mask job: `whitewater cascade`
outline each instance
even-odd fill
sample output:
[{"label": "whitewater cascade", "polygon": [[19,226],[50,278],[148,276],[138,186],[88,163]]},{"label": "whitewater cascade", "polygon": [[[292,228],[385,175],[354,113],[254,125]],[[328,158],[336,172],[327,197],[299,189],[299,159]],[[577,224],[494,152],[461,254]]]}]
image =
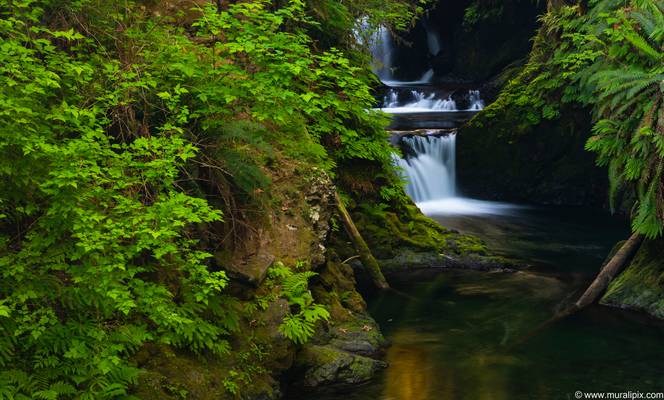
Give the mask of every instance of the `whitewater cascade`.
[{"label": "whitewater cascade", "polygon": [[412,91],[412,95],[415,101],[402,106],[407,109],[419,109],[435,111],[457,111],[456,102],[451,97],[451,96],[445,99],[437,99],[435,93],[431,93],[430,95],[425,95],[424,93],[416,91]]},{"label": "whitewater cascade", "polygon": [[395,163],[401,168],[401,172],[407,183],[405,191],[415,201],[422,212],[428,215],[443,215],[448,214],[471,215],[486,214],[505,215],[513,212],[520,207],[510,204],[478,200],[459,196],[457,191],[456,174],[456,132],[438,136],[439,130],[430,130],[426,136],[417,135],[402,137],[403,144],[409,149],[410,157],[406,158],[395,157]]},{"label": "whitewater cascade", "polygon": [[396,161],[403,171],[407,180],[406,192],[416,203],[455,196],[456,192],[456,162],[455,158],[456,144],[456,134],[452,133],[444,136],[420,136],[404,137],[402,140],[416,155],[407,159],[398,158]]},{"label": "whitewater cascade", "polygon": [[469,108],[464,110],[459,110],[456,102],[450,95],[445,98],[439,98],[436,93],[427,93],[417,90],[411,90],[409,99],[404,105],[399,99],[399,91],[390,88],[383,100],[382,108],[384,112],[392,113],[443,112],[470,111],[481,111],[484,107],[484,102],[481,97],[480,90],[469,90],[467,96]]},{"label": "whitewater cascade", "polygon": [[399,102],[398,98],[398,94],[395,90],[391,89],[390,89],[384,98],[383,103],[384,108],[397,108]]}]

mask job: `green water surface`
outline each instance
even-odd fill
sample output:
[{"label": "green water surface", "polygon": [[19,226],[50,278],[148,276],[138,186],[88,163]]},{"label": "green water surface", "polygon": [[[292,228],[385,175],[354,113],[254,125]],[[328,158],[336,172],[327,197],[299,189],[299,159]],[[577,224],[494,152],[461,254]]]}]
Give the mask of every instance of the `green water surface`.
[{"label": "green water surface", "polygon": [[385,359],[391,364],[374,382],[340,393],[304,397],[325,400],[455,400],[573,399],[576,391],[595,392],[664,391],[664,326],[659,322],[639,314],[600,306],[595,306],[555,324],[524,341],[529,332],[552,315],[561,304],[575,297],[591,280],[614,243],[630,233],[624,222],[585,210],[528,208],[516,210],[509,216],[435,217],[444,225],[481,236],[499,253],[521,258],[533,266],[527,271],[514,273],[443,272],[425,281],[391,282],[400,293],[384,293],[369,300],[370,310],[393,345],[387,349]]}]

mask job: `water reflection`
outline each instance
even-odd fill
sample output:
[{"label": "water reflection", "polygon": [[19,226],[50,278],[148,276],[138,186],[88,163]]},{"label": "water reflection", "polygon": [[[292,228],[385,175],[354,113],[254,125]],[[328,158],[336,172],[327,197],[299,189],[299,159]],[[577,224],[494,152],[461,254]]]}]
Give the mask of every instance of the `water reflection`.
[{"label": "water reflection", "polygon": [[[390,281],[395,290],[370,299],[370,312],[378,321],[385,335],[392,343],[385,356],[391,365],[376,382],[347,393],[307,397],[319,400],[552,400],[574,398],[574,391],[623,392],[627,391],[658,392],[664,388],[664,378],[660,366],[664,364],[664,349],[661,345],[664,329],[661,323],[631,313],[595,306],[556,324],[521,345],[521,338],[550,316],[563,302],[588,283],[614,242],[628,235],[624,225],[598,220],[591,213],[559,210],[549,214],[533,209],[520,212],[520,216],[486,217],[447,217],[447,223],[461,230],[482,230],[491,243],[508,254],[527,260],[536,266],[530,272],[500,273],[446,272],[427,282]],[[549,266],[543,271],[541,262]]]},{"label": "water reflection", "polygon": [[417,332],[405,329],[395,333],[394,340],[396,344],[389,349],[386,358],[390,366],[387,371],[385,381],[384,399],[405,400],[429,400],[433,382],[442,371],[435,371],[436,366],[429,361],[430,350],[417,344],[422,339]]},{"label": "water reflection", "polygon": [[[382,399],[399,400],[465,399],[482,400],[505,400],[513,398],[515,371],[528,368],[528,360],[508,346],[541,318],[540,306],[532,307],[560,294],[562,290],[560,282],[555,279],[527,273],[505,274],[475,274],[461,273],[442,275],[432,282],[411,287],[409,291],[419,293],[418,298],[383,299],[380,306],[400,311],[398,323],[389,330],[389,336],[394,344],[386,353],[390,366],[387,371]],[[390,313],[385,313],[382,318],[393,317]],[[477,307],[482,304],[491,304],[491,307]]]}]

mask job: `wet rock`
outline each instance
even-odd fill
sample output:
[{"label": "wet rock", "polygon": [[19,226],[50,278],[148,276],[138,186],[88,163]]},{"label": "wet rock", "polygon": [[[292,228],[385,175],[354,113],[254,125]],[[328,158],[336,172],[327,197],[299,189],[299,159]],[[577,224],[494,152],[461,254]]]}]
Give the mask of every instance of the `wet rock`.
[{"label": "wet rock", "polygon": [[413,271],[423,269],[462,269],[483,271],[500,270],[512,270],[525,267],[512,260],[496,257],[475,255],[457,256],[452,256],[431,251],[427,252],[419,252],[408,249],[404,249],[394,257],[389,259],[379,260],[379,263],[385,274]]},{"label": "wet rock", "polygon": [[330,329],[329,334],[330,339],[329,344],[335,348],[356,354],[371,357],[377,357],[381,355],[383,349],[387,343],[380,330],[377,324],[371,317],[365,316],[358,316],[350,321],[336,325]]},{"label": "wet rock", "polygon": [[306,346],[299,355],[296,361],[297,368],[304,370],[302,383],[305,387],[314,388],[331,385],[348,385],[357,384],[369,381],[377,371],[388,366],[385,362],[348,352],[329,345],[322,346],[316,345]]},{"label": "wet rock", "polygon": [[378,358],[383,355],[383,351],[388,343],[381,333],[380,328],[374,319],[365,312],[360,313],[356,313],[346,310],[346,314],[343,319],[337,319],[331,322],[326,329],[320,329],[312,339],[310,343],[314,345],[328,345],[344,351],[369,357]]}]

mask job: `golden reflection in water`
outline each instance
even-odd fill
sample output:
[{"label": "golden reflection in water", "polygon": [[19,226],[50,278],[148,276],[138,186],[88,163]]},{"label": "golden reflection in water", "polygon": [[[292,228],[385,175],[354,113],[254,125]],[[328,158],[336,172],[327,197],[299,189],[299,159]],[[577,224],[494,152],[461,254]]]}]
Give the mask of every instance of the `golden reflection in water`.
[{"label": "golden reflection in water", "polygon": [[510,391],[509,382],[510,370],[521,362],[518,358],[492,350],[462,353],[454,349],[454,343],[445,343],[444,335],[428,335],[408,329],[397,332],[392,338],[393,344],[387,354],[388,368],[386,372],[386,383],[382,400],[508,400]]},{"label": "golden reflection in water", "polygon": [[[387,371],[385,390],[383,399],[390,400],[428,400],[432,399],[433,380],[438,376],[445,376],[444,372],[430,362],[428,347],[420,342],[427,339],[413,330],[402,330],[394,335],[393,340],[394,344],[389,348],[386,357],[389,364]],[[436,398],[444,399],[444,396],[436,396]]]}]

